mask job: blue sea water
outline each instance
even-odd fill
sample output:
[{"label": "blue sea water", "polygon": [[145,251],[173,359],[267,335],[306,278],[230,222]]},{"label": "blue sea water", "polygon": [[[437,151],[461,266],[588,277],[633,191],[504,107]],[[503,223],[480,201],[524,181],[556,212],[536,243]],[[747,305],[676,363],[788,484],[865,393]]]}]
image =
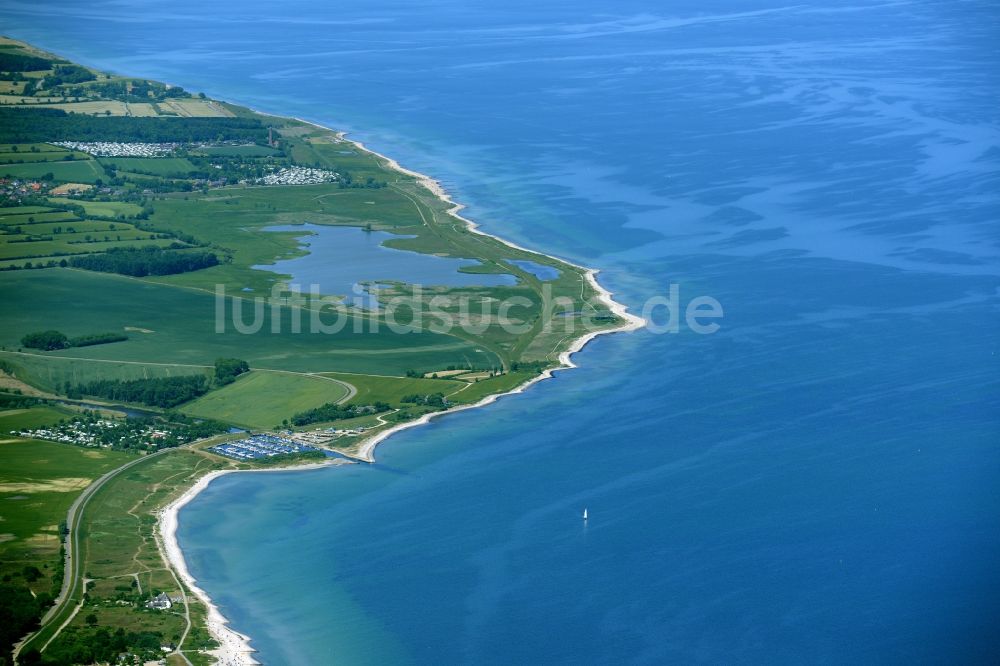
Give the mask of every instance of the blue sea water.
[{"label": "blue sea water", "polygon": [[718,298],[726,313],[715,335],[638,333],[600,338],[576,358],[581,367],[484,409],[457,414],[399,435],[379,448],[379,464],[333,471],[224,476],[182,512],[179,536],[193,573],[268,664],[385,663],[996,663],[1000,620],[1000,359],[998,355],[1000,168],[998,10],[990,1],[749,0],[597,3],[457,2],[288,3],[97,0],[84,6],[74,2],[6,2],[0,8],[4,31],[94,65],[154,77],[268,110],[331,124],[441,181],[487,231],[602,269],[601,281],[634,309],[678,284],[682,303],[702,294]]}]

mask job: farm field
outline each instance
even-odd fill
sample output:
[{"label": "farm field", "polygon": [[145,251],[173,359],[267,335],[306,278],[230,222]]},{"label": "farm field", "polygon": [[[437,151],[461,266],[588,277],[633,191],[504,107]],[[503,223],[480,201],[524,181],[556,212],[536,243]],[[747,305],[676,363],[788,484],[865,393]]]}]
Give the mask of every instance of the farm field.
[{"label": "farm field", "polygon": [[141,213],[142,209],[139,205],[127,202],[105,201],[90,201],[73,199],[66,197],[49,197],[49,201],[56,203],[79,205],[83,207],[88,215],[100,217],[117,217],[121,215],[129,216],[133,216]]},{"label": "farm field", "polygon": [[376,401],[384,401],[396,407],[403,407],[402,398],[408,395],[428,395],[441,392],[446,395],[464,386],[463,382],[442,379],[436,380],[408,377],[393,377],[339,373],[323,373],[323,376],[348,382],[356,387],[358,393],[349,402],[357,404],[369,404]]},{"label": "farm field", "polygon": [[[38,206],[32,207],[0,208],[0,224],[7,225],[21,225],[42,222],[54,222],[78,219],[73,212],[51,209]],[[30,208],[30,210],[22,210],[25,208]]]},{"label": "farm field", "polygon": [[72,414],[69,410],[59,407],[44,405],[39,405],[28,408],[4,410],[0,412],[0,439],[9,439],[16,436],[12,435],[11,431],[38,427],[55,423],[62,419],[66,418]]},{"label": "farm field", "polygon": [[259,157],[274,156],[280,154],[280,151],[270,147],[255,145],[224,145],[220,146],[202,146],[193,150],[198,154],[212,156],[230,156]]},{"label": "farm field", "polygon": [[245,427],[267,430],[280,425],[293,414],[329,403],[335,403],[348,395],[348,389],[342,384],[323,377],[279,372],[253,371],[222,388],[215,390],[184,406],[181,411],[192,416],[221,420]]},{"label": "farm field", "polygon": [[[49,392],[62,393],[67,381],[74,385],[98,379],[111,379],[130,380],[204,373],[209,374],[211,370],[210,364],[198,365],[158,364],[135,362],[126,362],[73,358],[41,353],[18,352],[7,349],[0,351],[0,359],[11,365],[15,370],[15,377]],[[126,335],[133,337],[143,334],[125,330]]]},{"label": "farm field", "polygon": [[[16,350],[24,333],[51,328],[54,321],[69,337],[101,331],[121,331],[128,327],[143,328],[153,333],[131,335],[127,342],[51,352],[46,357],[79,357],[150,363],[210,365],[219,357],[238,357],[248,361],[251,367],[309,372],[330,371],[400,373],[412,368],[428,370],[454,364],[492,365],[497,362],[493,355],[455,337],[428,332],[394,333],[384,326],[376,333],[365,328],[356,333],[352,322],[337,334],[292,333],[292,307],[278,308],[277,333],[272,332],[272,307],[264,308],[260,332],[241,335],[231,323],[231,311],[224,332],[215,333],[215,298],[211,292],[178,288],[110,274],[55,268],[42,271],[9,271],[0,273],[0,297],[6,302],[31,302],[31,307],[12,310],[0,335],[0,346]],[[244,316],[250,319],[249,305]],[[309,313],[302,313],[306,324]]]},{"label": "farm field", "polygon": [[172,99],[159,102],[158,105],[164,114],[173,114],[184,117],[230,117],[234,115],[223,106],[212,100],[190,99]]},{"label": "farm field", "polygon": [[57,181],[77,182],[88,184],[92,184],[106,176],[101,168],[95,160],[89,159],[88,160],[11,164],[0,166],[0,177],[7,177],[25,179],[39,179],[50,172]]},{"label": "farm field", "polygon": [[64,161],[68,158],[72,160],[86,160],[91,159],[89,155],[83,152],[66,150],[59,148],[52,147],[54,150],[50,150],[35,152],[0,152],[0,166],[22,163],[51,162]]},{"label": "farm field", "polygon": [[98,100],[94,101],[64,102],[52,103],[41,105],[44,108],[50,108],[59,109],[69,113],[74,113],[90,115],[113,116],[123,116],[130,115],[128,105],[124,102],[113,100]]},{"label": "farm field", "polygon": [[194,165],[189,161],[183,158],[169,157],[146,158],[142,157],[102,157],[97,160],[103,166],[113,166],[120,170],[132,173],[147,174],[166,177],[185,177],[195,169]]},{"label": "farm field", "polygon": [[[51,258],[60,259],[68,255],[102,252],[114,247],[143,247],[148,245],[167,246],[173,241],[169,239],[150,239],[148,234],[131,229],[105,232],[89,241],[84,241],[86,233],[72,234],[63,234],[51,240],[33,240],[26,242],[0,242],[0,260]],[[71,242],[77,239],[81,242]]]},{"label": "farm field", "polygon": [[[128,454],[100,449],[88,449],[60,443],[16,438],[5,435],[0,447],[0,531],[0,575],[20,576],[22,569],[29,564],[41,568],[46,575],[28,586],[37,593],[49,593],[53,587],[52,574],[56,570],[59,554],[58,530],[72,501],[93,479],[131,459]],[[0,420],[6,431],[18,427],[30,427],[53,416],[51,408],[37,407],[15,414],[5,413]]]}]

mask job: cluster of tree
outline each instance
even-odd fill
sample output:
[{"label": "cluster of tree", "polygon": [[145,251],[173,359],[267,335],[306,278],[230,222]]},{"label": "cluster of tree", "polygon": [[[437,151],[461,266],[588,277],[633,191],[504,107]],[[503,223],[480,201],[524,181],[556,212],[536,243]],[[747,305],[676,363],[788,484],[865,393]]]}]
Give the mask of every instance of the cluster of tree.
[{"label": "cluster of tree", "polygon": [[233,358],[220,358],[215,360],[215,379],[218,386],[226,385],[232,383],[240,375],[250,370],[248,363],[244,360]]},{"label": "cluster of tree", "polygon": [[513,372],[540,372],[550,366],[550,364],[543,361],[522,362],[515,362],[511,363],[510,370]]},{"label": "cluster of tree", "polygon": [[232,428],[229,424],[209,419],[196,419],[178,412],[169,411],[162,415],[168,429],[178,437],[188,441],[192,441],[227,432]]},{"label": "cluster of tree", "polygon": [[49,331],[36,332],[27,334],[22,337],[21,342],[22,346],[29,348],[48,351],[67,348],[69,346],[68,337],[64,334],[55,330],[47,330]]},{"label": "cluster of tree", "polygon": [[81,66],[73,64],[55,66],[54,74],[44,78],[46,87],[50,87],[65,84],[75,84],[95,80],[96,76],[89,70]]},{"label": "cluster of tree", "polygon": [[380,401],[370,405],[338,405],[334,403],[328,403],[316,408],[296,414],[291,418],[291,423],[296,426],[301,426],[313,423],[342,420],[370,414],[385,412],[392,408],[389,404]]},{"label": "cluster of tree", "polygon": [[432,394],[426,395],[413,394],[404,396],[400,402],[411,404],[429,406],[442,409],[447,406],[447,401],[442,393],[436,393]]},{"label": "cluster of tree", "polygon": [[315,450],[310,451],[304,451],[293,453],[280,454],[255,460],[255,463],[262,466],[279,466],[293,461],[312,460],[323,460],[328,457],[323,451]]},{"label": "cluster of tree", "polygon": [[69,347],[82,347],[126,341],[129,339],[128,336],[120,333],[102,333],[98,334],[92,334],[70,338],[69,343]]},{"label": "cluster of tree", "polygon": [[[453,371],[462,370],[466,372],[486,372],[496,369],[483,366],[465,365],[459,366],[453,365],[449,365],[443,370],[448,371]],[[406,371],[405,375],[408,377],[417,378],[423,378],[425,373],[411,369]],[[437,372],[432,374],[431,378],[438,378]]]},{"label": "cluster of tree", "polygon": [[91,334],[70,338],[55,329],[41,332],[30,333],[22,337],[21,342],[24,347],[49,351],[74,347],[82,347],[124,341],[128,340],[128,336],[120,333],[109,333]]},{"label": "cluster of tree", "polygon": [[74,86],[70,88],[64,88],[65,94],[90,97],[95,96],[106,99],[112,99],[128,102],[140,102],[159,101],[169,98],[190,98],[191,94],[179,86],[167,86],[161,83],[142,80],[127,80],[117,80],[92,83],[82,86]]},{"label": "cluster of tree", "polygon": [[[26,585],[11,582],[0,585],[0,663],[13,664],[11,652],[14,644],[29,632],[37,628],[41,615],[51,603],[51,598],[43,594],[36,597]],[[24,664],[29,663],[21,658],[20,663]]]},{"label": "cluster of tree", "polygon": [[194,271],[218,265],[220,259],[213,253],[204,251],[196,252],[183,252],[168,250],[155,246],[148,246],[143,248],[134,248],[118,247],[109,249],[106,253],[85,255],[72,257],[69,261],[70,266],[93,271],[108,272],[137,277],[152,275],[168,275]]},{"label": "cluster of tree", "polygon": [[377,181],[373,176],[368,176],[362,181],[355,181],[351,173],[346,171],[338,171],[339,176],[338,181],[340,189],[380,189],[387,186],[386,181]]},{"label": "cluster of tree", "polygon": [[45,108],[22,108],[9,105],[0,109],[0,143],[30,143],[60,141],[88,141],[165,143],[170,142],[191,143],[209,141],[236,141],[266,144],[267,130],[258,119],[242,117],[201,117],[179,118],[161,117],[93,116],[67,113],[61,109]]},{"label": "cluster of tree", "polygon": [[42,71],[50,69],[53,65],[53,61],[34,56],[14,53],[5,53],[0,50],[0,71],[7,72]]},{"label": "cluster of tree", "polygon": [[117,401],[136,403],[165,408],[174,407],[198,397],[207,392],[209,388],[207,376],[202,375],[183,375],[179,376],[126,380],[106,379],[77,384],[68,391],[70,397],[77,399],[84,396],[92,396]]},{"label": "cluster of tree", "polygon": [[134,632],[119,628],[113,631],[109,628],[93,626],[96,622],[87,627],[67,627],[62,633],[59,640],[54,642],[42,654],[34,650],[19,655],[19,663],[23,666],[40,666],[74,664],[119,663],[119,655],[125,653],[137,654],[142,657],[151,657],[162,658],[161,646],[164,642],[163,634],[159,632]]},{"label": "cluster of tree", "polygon": [[24,395],[17,391],[12,392],[0,391],[0,409],[22,409],[49,402],[45,399]]}]

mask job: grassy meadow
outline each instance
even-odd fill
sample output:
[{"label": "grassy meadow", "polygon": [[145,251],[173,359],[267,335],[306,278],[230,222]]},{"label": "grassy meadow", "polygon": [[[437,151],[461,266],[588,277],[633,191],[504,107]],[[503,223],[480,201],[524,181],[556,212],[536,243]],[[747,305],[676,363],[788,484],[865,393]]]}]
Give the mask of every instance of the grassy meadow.
[{"label": "grassy meadow", "polygon": [[[23,334],[55,327],[70,336],[139,328],[149,333],[131,334],[127,342],[44,353],[47,358],[70,357],[149,363],[211,365],[217,357],[237,357],[247,360],[252,367],[303,372],[339,371],[368,373],[403,374],[410,368],[430,370],[474,360],[478,366],[496,361],[491,354],[455,337],[423,331],[394,333],[384,326],[377,332],[356,332],[353,321],[338,333],[292,333],[292,316],[309,315],[291,307],[264,308],[261,331],[254,334],[240,334],[231,323],[232,301],[227,308],[229,322],[222,333],[215,332],[215,295],[205,291],[178,288],[110,274],[55,268],[42,271],[11,271],[0,273],[0,298],[5,302],[31,304],[11,311],[0,334],[0,345],[8,350],[18,349]],[[244,310],[247,323],[253,317],[249,303]],[[272,320],[279,331],[272,333]]]},{"label": "grassy meadow", "polygon": [[[0,426],[4,433],[0,439],[0,576],[11,576],[23,580],[36,593],[50,593],[53,587],[52,575],[57,569],[60,545],[59,526],[65,519],[69,506],[81,491],[95,478],[131,459],[127,453],[98,449],[89,449],[53,442],[21,439],[10,435],[10,430],[37,426],[64,418],[66,414],[48,407],[37,407],[32,409],[0,412]],[[31,564],[43,571],[44,577],[32,582],[24,580],[23,569]]]},{"label": "grassy meadow", "polygon": [[191,416],[223,420],[246,428],[267,430],[279,425],[295,413],[330,403],[338,402],[348,394],[348,389],[342,384],[324,377],[280,372],[253,371],[229,385],[209,393],[186,405],[182,411]]}]

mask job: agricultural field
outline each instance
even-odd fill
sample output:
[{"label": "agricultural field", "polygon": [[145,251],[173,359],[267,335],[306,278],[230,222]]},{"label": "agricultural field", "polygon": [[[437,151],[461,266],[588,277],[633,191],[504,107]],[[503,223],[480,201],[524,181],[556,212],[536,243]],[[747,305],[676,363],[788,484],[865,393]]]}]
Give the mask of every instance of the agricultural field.
[{"label": "agricultural field", "polygon": [[0,177],[23,179],[42,179],[48,174],[52,174],[52,179],[56,181],[92,184],[107,176],[96,160],[83,160],[0,165]]},{"label": "agricultural field", "polygon": [[103,157],[98,159],[99,163],[103,166],[113,167],[126,172],[166,177],[174,177],[183,178],[196,169],[191,162],[182,158],[161,157],[155,158],[129,157]]},{"label": "agricultural field", "polygon": [[26,151],[10,152],[0,152],[0,166],[5,166],[13,164],[41,162],[52,162],[72,160],[86,160],[91,159],[89,155],[85,153],[77,151],[73,151],[52,147],[54,149],[35,152]]},{"label": "agricultural field", "polygon": [[322,376],[316,376],[278,372],[253,371],[237,379],[234,383],[213,391],[186,405],[181,411],[192,416],[222,420],[244,427],[267,430],[280,425],[293,414],[329,403],[336,403],[348,395],[348,389],[341,383]]},{"label": "agricultural field", "polygon": [[[74,499],[92,480],[130,459],[128,454],[116,451],[87,449],[53,442],[21,439],[5,434],[0,442],[0,575],[9,575],[27,584],[36,593],[51,593],[53,586],[52,574],[57,570],[59,554],[59,525],[65,521],[67,510]],[[31,409],[0,412],[0,426],[6,432],[64,418],[66,414],[48,407],[36,407]],[[23,580],[22,571],[28,564],[42,569],[43,577],[33,581]]]},{"label": "agricultural field", "polygon": [[62,110],[68,113],[74,113],[90,115],[113,116],[122,116],[131,115],[129,112],[129,107],[126,103],[115,100],[100,100],[98,101],[77,101],[50,103],[42,105],[42,108],[53,108]]},{"label": "agricultural field", "polygon": [[273,157],[281,154],[281,151],[269,147],[256,145],[223,145],[219,146],[200,146],[192,151],[200,155],[212,156],[235,157]]},{"label": "agricultural field", "polygon": [[74,413],[61,407],[45,405],[39,405],[28,408],[0,410],[0,439],[9,439],[13,436],[10,431],[17,431],[49,425],[71,416]]},{"label": "agricultural field", "polygon": [[[39,353],[20,352],[6,349],[0,351],[0,359],[13,368],[16,378],[49,392],[62,393],[67,382],[74,385],[100,379],[123,380],[145,379],[196,374],[209,374],[212,370],[210,364],[201,365],[159,364],[76,358]],[[143,334],[132,331],[124,330],[127,335],[134,337]]]},{"label": "agricultural field", "polygon": [[132,217],[142,212],[142,207],[134,203],[114,201],[72,199],[67,197],[48,197],[49,202],[61,204],[71,204],[83,207],[88,216],[103,217]]},{"label": "agricultural field", "polygon": [[9,226],[18,226],[37,223],[71,221],[79,219],[72,212],[36,206],[26,207],[0,208],[0,225]]},{"label": "agricultural field", "polygon": [[[177,239],[137,228],[134,223],[119,220],[134,218],[143,212],[142,207],[132,202],[77,199],[63,197],[48,197],[44,201],[57,205],[73,205],[82,208],[87,218],[119,218],[114,221],[94,219],[80,219],[74,211],[38,206],[20,206],[0,207],[0,267],[12,265],[21,269],[27,259],[40,265],[50,261],[60,263],[66,256],[105,252],[114,247],[144,247],[149,245],[168,246]],[[57,168],[73,164],[89,165],[91,162],[58,162],[48,165]],[[45,162],[22,166],[45,167]]]},{"label": "agricultural field", "polygon": [[323,373],[323,376],[347,382],[356,387],[357,393],[349,402],[356,404],[370,404],[377,401],[387,402],[395,407],[401,407],[405,404],[401,402],[403,397],[416,394],[425,395],[440,393],[447,395],[466,386],[465,383],[446,379],[436,380],[408,377],[392,377],[373,375],[363,375],[339,373]]},{"label": "agricultural field", "polygon": [[[353,320],[338,333],[307,332],[293,333],[292,315],[308,320],[308,314],[290,307],[270,308],[262,308],[261,329],[255,334],[242,334],[231,324],[232,299],[226,300],[226,331],[216,333],[216,301],[212,291],[187,289],[109,274],[57,268],[38,271],[0,271],[0,300],[32,304],[10,312],[0,335],[0,344],[7,349],[17,349],[21,337],[28,332],[52,328],[52,322],[59,322],[60,329],[70,337],[100,331],[122,331],[132,326],[152,332],[133,336],[126,342],[45,353],[46,357],[76,357],[145,363],[209,365],[218,357],[237,357],[247,360],[253,368],[288,370],[299,372],[340,371],[370,373],[404,374],[410,368],[430,370],[457,363],[488,367],[497,363],[495,356],[466,341],[451,336],[423,331],[395,333],[383,326],[375,333],[362,323],[356,331]],[[252,318],[249,304],[243,314],[248,324]]]},{"label": "agricultural field", "polygon": [[222,105],[212,100],[194,99],[172,99],[159,102],[158,106],[163,114],[171,114],[186,117],[230,117],[234,115]]}]

